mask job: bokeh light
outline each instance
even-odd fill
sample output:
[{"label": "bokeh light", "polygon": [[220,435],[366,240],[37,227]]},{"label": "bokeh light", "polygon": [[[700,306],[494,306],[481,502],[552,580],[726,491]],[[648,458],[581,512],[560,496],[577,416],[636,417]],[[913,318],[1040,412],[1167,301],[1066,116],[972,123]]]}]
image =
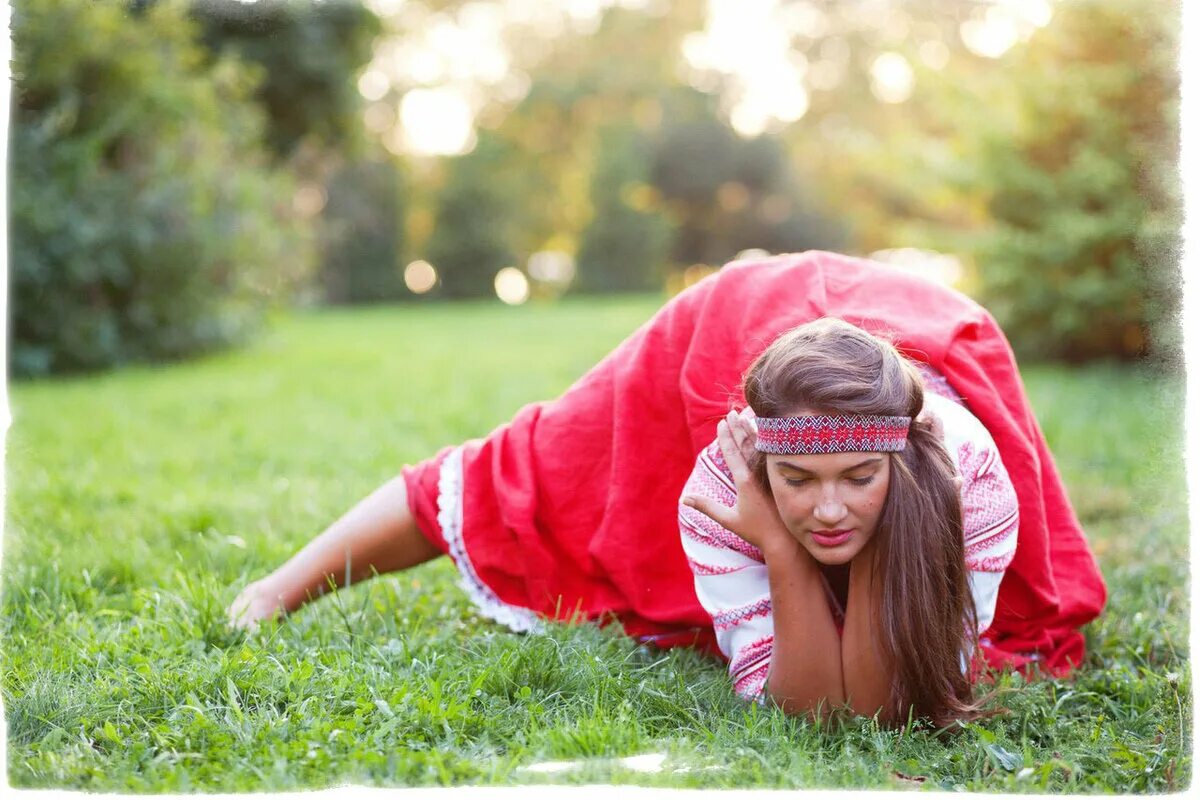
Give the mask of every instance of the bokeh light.
[{"label": "bokeh light", "polygon": [[1008,9],[994,5],[987,10],[983,17],[966,20],[960,26],[960,36],[964,44],[969,50],[977,55],[989,58],[998,58],[1010,49],[1021,38],[1017,21]]},{"label": "bokeh light", "polygon": [[919,47],[918,54],[924,64],[934,70],[941,70],[948,64],[950,57],[949,47],[942,41],[938,39],[932,39],[922,43]]},{"label": "bokeh light", "polygon": [[377,134],[385,133],[393,128],[396,123],[396,109],[390,102],[381,101],[370,104],[364,113],[364,125],[370,131]]},{"label": "bokeh light", "polygon": [[749,248],[741,251],[736,254],[734,258],[735,261],[748,260],[757,260],[769,257],[771,253],[764,249],[758,248]]},{"label": "bokeh light", "polygon": [[870,253],[869,258],[892,265],[905,271],[915,274],[944,285],[954,287],[963,277],[963,264],[957,257],[938,252],[908,247],[881,250]]},{"label": "bokeh light", "polygon": [[569,253],[559,250],[544,250],[533,253],[529,258],[527,264],[528,275],[536,281],[557,286],[565,286],[574,278],[576,271],[575,260]]},{"label": "bokeh light", "polygon": [[300,215],[304,217],[311,217],[320,213],[326,205],[327,197],[323,188],[317,184],[305,184],[298,188],[293,197],[293,209]]},{"label": "bokeh light", "polygon": [[437,273],[434,267],[424,260],[417,260],[408,264],[405,269],[403,275],[406,287],[415,294],[423,294],[429,291],[435,286],[437,279]]},{"label": "bokeh light", "polygon": [[357,84],[359,92],[366,100],[371,101],[379,100],[386,95],[392,85],[386,73],[376,69],[367,69],[360,77]]},{"label": "bokeh light", "polygon": [[897,52],[885,52],[876,57],[871,66],[871,91],[881,102],[894,103],[902,103],[911,96],[914,83],[913,71],[907,60]]},{"label": "bokeh light", "polygon": [[404,148],[417,154],[428,155],[459,155],[474,148],[475,138],[473,123],[475,114],[463,94],[454,88],[442,87],[434,89],[414,89],[405,94],[400,107],[402,130],[401,138]]},{"label": "bokeh light", "polygon": [[503,302],[509,305],[520,305],[528,300],[530,293],[529,281],[525,274],[515,267],[505,267],[496,274],[494,281],[494,287],[497,297]]}]

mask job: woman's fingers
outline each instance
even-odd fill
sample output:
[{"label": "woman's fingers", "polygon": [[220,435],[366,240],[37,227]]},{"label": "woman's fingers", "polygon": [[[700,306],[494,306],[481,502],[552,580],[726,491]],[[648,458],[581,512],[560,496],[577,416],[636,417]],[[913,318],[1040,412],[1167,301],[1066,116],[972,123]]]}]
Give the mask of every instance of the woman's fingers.
[{"label": "woman's fingers", "polygon": [[692,495],[687,495],[680,501],[685,505],[695,509],[726,529],[732,529],[734,525],[734,510],[719,503],[708,497]]},{"label": "woman's fingers", "polygon": [[727,417],[744,461],[748,464],[755,453],[755,445],[757,434],[754,423],[744,413],[740,414],[734,411],[730,411]]},{"label": "woman's fingers", "polygon": [[748,469],[741,450],[736,441],[728,420],[723,419],[718,424],[717,432],[719,445],[729,468],[735,483],[739,485],[748,477]]}]

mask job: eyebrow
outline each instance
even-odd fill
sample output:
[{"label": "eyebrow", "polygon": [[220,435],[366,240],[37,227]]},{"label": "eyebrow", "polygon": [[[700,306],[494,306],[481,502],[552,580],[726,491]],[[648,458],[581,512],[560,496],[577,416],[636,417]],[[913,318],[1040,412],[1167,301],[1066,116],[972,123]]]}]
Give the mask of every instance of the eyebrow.
[{"label": "eyebrow", "polygon": [[[880,463],[883,459],[880,457],[872,457],[846,468],[841,471],[843,473],[850,472],[860,468]],[[808,474],[813,474],[811,471],[789,462],[783,461],[777,463],[777,468],[787,468],[797,472]]]}]

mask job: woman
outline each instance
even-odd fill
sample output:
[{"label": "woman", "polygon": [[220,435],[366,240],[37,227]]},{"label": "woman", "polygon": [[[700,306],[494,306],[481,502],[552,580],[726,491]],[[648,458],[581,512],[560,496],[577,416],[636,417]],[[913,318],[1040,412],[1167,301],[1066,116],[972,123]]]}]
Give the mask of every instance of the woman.
[{"label": "woman", "polygon": [[700,451],[711,443],[717,422],[743,401],[738,388],[749,365],[782,333],[822,317],[840,317],[861,330],[887,336],[905,356],[939,372],[991,435],[1019,499],[1021,543],[999,589],[993,623],[980,639],[980,650],[993,667],[1034,665],[1061,675],[1083,659],[1083,639],[1077,628],[1096,616],[1104,604],[1103,582],[1032,415],[1007,343],[987,312],[962,295],[877,263],[830,253],[810,252],[730,265],[676,297],[558,399],[525,407],[488,437],[444,450],[382,486],[275,572],[245,588],[230,610],[244,625],[295,607],[321,592],[327,581],[357,581],[449,553],[461,572],[463,586],[483,613],[517,630],[531,630],[542,617],[617,620],[629,635],[666,646],[690,645],[719,651],[712,618],[701,603],[678,531],[679,497]]},{"label": "woman", "polygon": [[[1018,501],[991,437],[975,417],[953,399],[925,392],[920,372],[887,343],[837,319],[823,319],[781,335],[752,365],[745,380],[746,414],[731,413],[718,424],[718,441],[702,452],[685,489],[681,519],[684,549],[694,572],[698,597],[712,617],[720,649],[728,657],[735,690],[748,699],[768,695],[787,710],[813,712],[845,704],[868,716],[882,709],[885,720],[904,720],[909,710],[940,725],[975,714],[966,667],[976,632],[991,625],[999,582],[1017,547]],[[931,385],[938,386],[937,376],[926,370]]]}]

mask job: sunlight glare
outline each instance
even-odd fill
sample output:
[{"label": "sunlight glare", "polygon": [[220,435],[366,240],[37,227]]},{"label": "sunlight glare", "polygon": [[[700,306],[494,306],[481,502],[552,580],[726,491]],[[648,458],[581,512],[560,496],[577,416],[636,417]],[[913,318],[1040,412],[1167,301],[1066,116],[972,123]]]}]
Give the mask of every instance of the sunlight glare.
[{"label": "sunlight glare", "polygon": [[401,102],[400,110],[403,148],[414,153],[426,155],[458,155],[469,151],[474,145],[473,112],[462,93],[451,86],[428,89],[414,89],[405,94]]},{"label": "sunlight glare", "polygon": [[953,288],[963,276],[963,264],[957,257],[939,252],[908,247],[874,251],[867,258],[889,264],[905,271]]},{"label": "sunlight glare", "polygon": [[908,99],[912,92],[914,83],[913,71],[907,60],[897,52],[886,52],[878,56],[874,61],[871,68],[872,91],[879,100],[888,103],[901,103]]},{"label": "sunlight glare", "polygon": [[792,123],[803,117],[809,109],[809,96],[804,84],[809,65],[803,54],[791,48],[791,37],[798,27],[815,28],[823,14],[808,4],[781,9],[777,0],[709,0],[705,30],[687,35],[681,44],[684,60],[691,70],[687,77],[688,83],[704,91],[713,91],[721,85],[712,73],[719,73],[731,78],[730,123],[742,137],[754,137],[779,123]]},{"label": "sunlight glare", "polygon": [[990,7],[983,18],[966,20],[960,25],[960,37],[967,48],[977,55],[988,58],[999,58],[1021,39],[1017,22],[1008,10],[1000,7]]}]

